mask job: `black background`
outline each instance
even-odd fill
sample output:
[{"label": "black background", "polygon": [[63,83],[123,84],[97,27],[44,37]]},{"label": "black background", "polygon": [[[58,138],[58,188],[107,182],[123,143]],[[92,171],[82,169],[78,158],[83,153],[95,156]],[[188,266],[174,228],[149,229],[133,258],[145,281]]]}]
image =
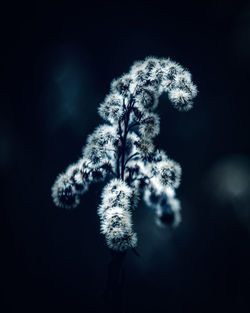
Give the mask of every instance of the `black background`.
[{"label": "black background", "polygon": [[134,224],[139,237],[138,249],[141,259],[129,252],[125,261],[126,281],[124,300],[125,312],[249,312],[249,260],[249,230],[235,217],[235,211],[229,206],[216,206],[202,188],[207,173],[216,160],[231,154],[249,155],[250,2],[231,1],[169,2],[104,2],[76,3],[72,2],[46,5],[42,2],[34,4],[12,3],[1,9],[1,77],[0,156],[2,203],[1,207],[2,235],[1,258],[3,262],[1,278],[3,312],[103,312],[100,296],[104,288],[110,256],[103,237],[99,233],[99,222],[96,212],[102,185],[92,186],[77,209],[67,212],[54,206],[49,191],[57,174],[79,158],[87,136],[101,121],[97,113],[97,107],[109,90],[110,81],[128,70],[132,63],[149,55],[170,57],[189,69],[199,90],[194,109],[187,113],[179,113],[170,106],[166,96],[160,99],[161,131],[155,142],[183,166],[183,180],[177,195],[183,202],[183,223],[175,230],[156,228],[151,212],[142,203],[134,215]]}]

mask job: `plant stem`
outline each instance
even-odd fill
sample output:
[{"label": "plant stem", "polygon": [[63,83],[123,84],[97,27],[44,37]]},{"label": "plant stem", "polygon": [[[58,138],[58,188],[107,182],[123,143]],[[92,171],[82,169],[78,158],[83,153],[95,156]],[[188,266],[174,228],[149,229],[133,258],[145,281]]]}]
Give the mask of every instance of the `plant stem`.
[{"label": "plant stem", "polygon": [[[124,284],[124,270],[122,266],[126,255],[126,251],[116,251],[110,250],[111,254],[111,260],[109,264],[108,271],[108,276],[106,289],[105,293],[108,306],[111,313],[123,313],[122,299]],[[119,120],[119,132],[121,143],[121,150],[117,152],[116,168],[116,172],[117,178],[124,180],[125,169],[126,163],[128,160],[125,162],[126,145],[127,137],[129,130],[128,126],[131,110],[134,104],[132,100],[130,100],[129,104],[128,104],[124,118],[124,128],[122,132],[121,120]],[[125,98],[124,100],[124,107],[125,105]]]},{"label": "plant stem", "polygon": [[124,277],[124,270],[122,266],[125,259],[126,253],[127,252],[121,252],[110,250],[112,258],[109,264],[108,271],[107,287],[106,292],[106,297],[108,306],[111,313],[122,313],[123,311],[123,299]]},{"label": "plant stem", "polygon": [[131,159],[139,154],[138,152],[135,153],[129,156],[125,163],[125,167],[126,165]]},{"label": "plant stem", "polygon": [[124,180],[125,165],[125,157],[126,145],[127,135],[129,131],[128,122],[129,124],[129,119],[131,111],[132,108],[134,104],[133,100],[130,100],[129,105],[128,103],[127,109],[124,120],[124,133],[122,137],[121,136],[122,146],[122,150],[121,167],[121,179]]}]

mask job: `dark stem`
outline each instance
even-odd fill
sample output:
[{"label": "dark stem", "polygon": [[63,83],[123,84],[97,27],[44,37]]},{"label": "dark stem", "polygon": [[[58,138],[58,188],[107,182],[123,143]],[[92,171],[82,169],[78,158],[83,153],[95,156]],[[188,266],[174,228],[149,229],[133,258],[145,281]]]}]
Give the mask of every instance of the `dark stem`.
[{"label": "dark stem", "polygon": [[[123,313],[123,298],[124,278],[124,274],[123,263],[127,252],[123,252],[110,250],[111,254],[111,260],[109,264],[108,271],[108,276],[106,288],[105,293],[105,297],[108,307],[109,312],[114,313]],[[134,154],[125,161],[126,145],[127,135],[129,131],[128,122],[129,124],[129,117],[134,104],[133,100],[131,99],[128,104],[124,118],[124,129],[122,129],[121,120],[119,120],[119,130],[118,130],[121,142],[121,149],[118,149],[117,153],[116,168],[116,172],[117,178],[124,180],[125,167],[128,160],[132,158]],[[123,104],[125,109],[125,98]]]},{"label": "dark stem", "polygon": [[[121,152],[119,148],[117,150],[116,168],[116,172],[117,178],[120,178],[120,160]],[[118,126],[119,124],[119,128],[118,132],[121,140],[122,142],[122,134],[121,119],[119,119]]]},{"label": "dark stem", "polygon": [[129,157],[128,158],[125,163],[125,167],[126,165],[131,159],[139,154],[138,152],[137,152],[133,154]]},{"label": "dark stem", "polygon": [[124,119],[124,133],[122,137],[121,135],[122,146],[122,150],[121,167],[121,179],[124,180],[125,165],[125,157],[126,145],[127,135],[129,131],[129,127],[128,126],[130,114],[134,104],[133,100],[130,100],[129,104],[128,104],[126,113]]},{"label": "dark stem", "polygon": [[110,250],[111,254],[111,260],[108,267],[108,276],[106,290],[105,292],[106,298],[107,309],[112,313],[122,313],[123,311],[123,300],[124,278],[124,270],[123,266],[122,266],[125,259],[126,253],[127,252],[121,252]]}]

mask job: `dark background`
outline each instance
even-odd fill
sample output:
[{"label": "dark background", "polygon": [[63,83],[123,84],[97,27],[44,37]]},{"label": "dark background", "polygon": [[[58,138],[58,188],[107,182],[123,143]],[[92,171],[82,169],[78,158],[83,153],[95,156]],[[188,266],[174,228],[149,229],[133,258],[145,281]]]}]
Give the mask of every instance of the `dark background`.
[{"label": "dark background", "polygon": [[128,70],[132,63],[149,55],[172,58],[190,70],[199,90],[193,110],[187,113],[179,113],[170,106],[166,96],[160,99],[161,132],[155,142],[183,166],[183,179],[178,195],[183,205],[183,222],[176,230],[156,228],[152,213],[142,203],[134,215],[134,224],[139,237],[138,249],[141,259],[130,252],[125,260],[126,282],[124,297],[125,312],[233,312],[238,313],[249,312],[250,257],[249,248],[249,226],[242,222],[231,205],[217,205],[203,187],[209,170],[218,159],[233,155],[250,156],[249,146],[250,2],[231,1],[203,1],[199,3],[172,1],[98,3],[93,1],[87,4],[83,2],[77,4],[73,2],[54,4],[13,4],[1,9],[1,75],[0,158],[2,203],[1,208],[2,233],[1,258],[3,262],[1,278],[3,312],[104,312],[100,299],[105,283],[110,256],[103,237],[99,233],[99,223],[96,208],[100,201],[101,184],[92,186],[77,209],[68,212],[54,206],[49,191],[56,176],[79,157],[87,136],[101,121],[97,113],[97,107],[109,90],[110,81]]}]

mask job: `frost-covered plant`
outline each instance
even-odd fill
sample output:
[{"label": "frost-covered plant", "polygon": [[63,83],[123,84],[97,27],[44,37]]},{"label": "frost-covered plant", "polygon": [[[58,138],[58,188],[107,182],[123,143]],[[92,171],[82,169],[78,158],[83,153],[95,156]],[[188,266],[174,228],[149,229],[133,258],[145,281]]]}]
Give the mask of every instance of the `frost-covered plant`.
[{"label": "frost-covered plant", "polygon": [[87,141],[82,153],[82,158],[76,163],[68,167],[65,172],[58,176],[52,188],[52,195],[55,205],[68,209],[76,207],[80,201],[80,196],[87,191],[90,183],[105,180],[109,180],[102,193],[102,200],[98,210],[101,223],[101,233],[105,235],[108,247],[114,250],[124,251],[137,245],[137,236],[133,229],[132,220],[132,212],[136,207],[141,194],[147,205],[155,211],[157,224],[162,226],[168,224],[177,226],[181,220],[180,211],[181,207],[180,202],[175,195],[175,189],[180,185],[181,169],[179,164],[168,157],[164,151],[156,149],[153,143],[154,137],[160,133],[160,118],[155,111],[157,107],[159,98],[163,92],[167,92],[172,105],[179,111],[186,111],[192,108],[192,100],[197,94],[197,88],[192,82],[190,73],[178,64],[169,59],[161,59],[153,57],[149,57],[142,61],[138,61],[133,64],[128,74],[124,74],[120,78],[112,80],[110,92],[99,106],[99,114],[107,122],[96,128],[92,134],[88,136]]}]

